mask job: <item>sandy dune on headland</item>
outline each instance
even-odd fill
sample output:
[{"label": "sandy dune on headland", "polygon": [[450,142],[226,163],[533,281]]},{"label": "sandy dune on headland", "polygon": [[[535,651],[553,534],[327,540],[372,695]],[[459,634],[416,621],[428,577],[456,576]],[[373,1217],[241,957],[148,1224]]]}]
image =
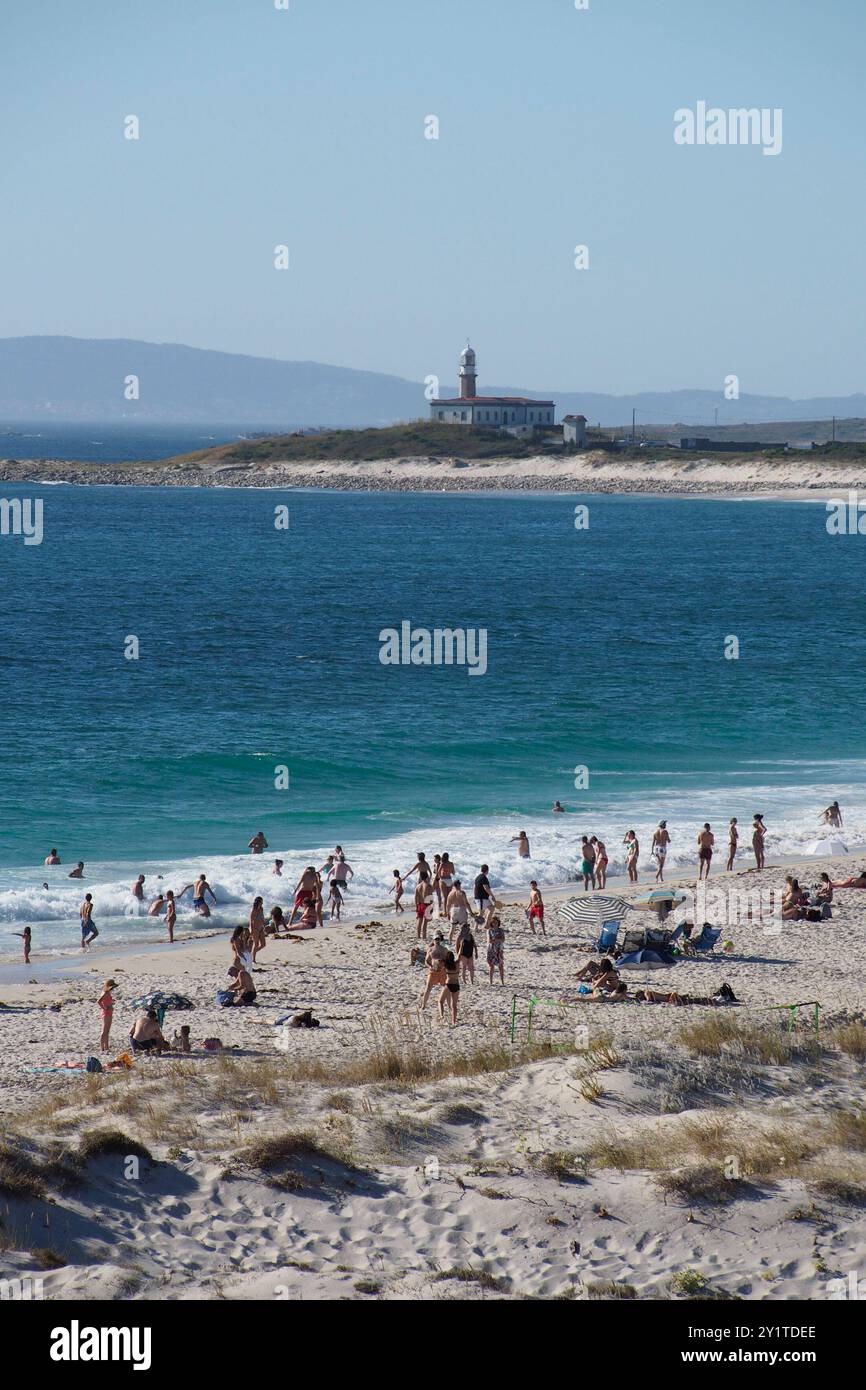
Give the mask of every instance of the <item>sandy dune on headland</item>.
[{"label": "sandy dune on headland", "polygon": [[[410,914],[363,928],[349,920],[293,941],[268,942],[256,980],[260,1002],[251,1010],[220,1010],[214,1003],[230,954],[225,935],[142,951],[99,948],[60,978],[37,963],[0,988],[5,1135],[0,1142],[0,1197],[4,1218],[0,1277],[39,1276],[49,1297],[387,1298],[676,1296],[704,1283],[715,1294],[755,1298],[823,1298],[866,1258],[866,1116],[861,1108],[866,990],[862,961],[866,892],[841,891],[830,922],[727,926],[734,954],[686,962],[646,978],[653,986],[709,995],[726,979],[743,1002],[738,1009],[577,1002],[575,977],[589,934],[558,922],[551,896],[547,939],[531,937],[520,908],[507,909],[507,985],[490,987],[480,960],[477,984],[460,991],[461,1024],[454,1030],[417,1006],[424,971],[407,963],[415,928]],[[119,981],[113,1042],[120,1046],[132,1015],[122,1002],[153,986],[190,995],[195,1011],[167,1015],[166,1031],[189,1021],[197,1051],[182,1059],[136,1058],[133,1072],[96,1075],[26,1071],[97,1051],[97,986],[108,972]],[[814,1039],[811,1007],[799,1009],[800,1031],[784,1034],[774,1005],[822,1003],[821,1041]],[[767,889],[780,884],[786,870],[718,876],[718,882]],[[77,1157],[82,1135],[110,1128],[125,1137],[84,1159]],[[279,1031],[276,1018],[312,1006],[321,1028]],[[851,859],[800,863],[806,883],[827,866],[834,879],[849,876]],[[199,1044],[210,1033],[227,1045],[222,1057],[204,1055]],[[533,1038],[527,1043],[527,1000],[539,997]],[[150,1151],[130,1169],[131,1140]],[[519,999],[514,1043],[509,1042],[513,995]]]}]

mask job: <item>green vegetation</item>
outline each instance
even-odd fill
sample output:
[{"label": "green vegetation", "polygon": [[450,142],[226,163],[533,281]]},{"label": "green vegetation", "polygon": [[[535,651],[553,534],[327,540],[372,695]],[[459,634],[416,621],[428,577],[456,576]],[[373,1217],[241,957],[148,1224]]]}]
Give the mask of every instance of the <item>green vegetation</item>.
[{"label": "green vegetation", "polygon": [[495,429],[435,423],[418,420],[381,428],[331,430],[318,433],[277,435],[244,440],[168,460],[168,464],[190,463],[261,465],[276,462],[300,462],[314,460],[341,460],[360,461],[412,457],[459,457],[469,459],[531,457],[548,448],[561,446],[561,433],[552,433],[520,439]]}]

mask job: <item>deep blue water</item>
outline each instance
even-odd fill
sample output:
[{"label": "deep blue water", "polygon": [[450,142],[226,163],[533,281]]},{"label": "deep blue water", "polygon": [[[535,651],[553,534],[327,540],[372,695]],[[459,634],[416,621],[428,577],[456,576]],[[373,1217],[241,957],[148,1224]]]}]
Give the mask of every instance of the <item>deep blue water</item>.
[{"label": "deep blue water", "polygon": [[204,426],[200,424],[143,424],[139,422],[51,422],[43,419],[37,422],[0,421],[0,458],[29,459],[51,458],[55,460],[93,462],[137,461],[163,458],[196,451],[234,440],[252,432],[263,432],[262,426]]},{"label": "deep blue water", "polygon": [[[0,697],[4,716],[0,760],[0,865],[16,895],[43,879],[42,858],[56,844],[65,860],[134,867],[200,860],[240,900],[248,890],[244,846],[263,827],[273,849],[303,860],[338,840],[354,853],[371,894],[413,848],[448,849],[470,870],[483,856],[508,882],[514,855],[506,840],[525,824],[534,838],[536,874],[551,881],[573,864],[579,833],[598,832],[618,854],[624,829],[669,817],[677,850],[690,859],[696,822],[764,813],[778,848],[792,850],[818,835],[818,811],[837,794],[848,812],[851,840],[866,841],[866,758],[863,731],[863,603],[866,537],[830,537],[822,505],[613,497],[337,493],[54,486],[40,490],[6,487],[5,496],[42,496],[45,541],[26,547],[19,536],[0,536]],[[486,628],[489,670],[478,678],[459,667],[386,667],[378,661],[380,628],[414,625]],[[0,919],[17,920],[23,899],[0,894]],[[575,501],[590,505],[589,530],[573,528]],[[740,660],[724,659],[724,639],[733,633],[740,641]],[[274,528],[274,507],[290,506],[289,532]],[[589,789],[574,790],[574,766],[589,767]],[[289,768],[290,790],[274,789],[275,767]],[[123,657],[128,634],[140,641],[138,661]],[[575,814],[551,819],[555,796]]]}]

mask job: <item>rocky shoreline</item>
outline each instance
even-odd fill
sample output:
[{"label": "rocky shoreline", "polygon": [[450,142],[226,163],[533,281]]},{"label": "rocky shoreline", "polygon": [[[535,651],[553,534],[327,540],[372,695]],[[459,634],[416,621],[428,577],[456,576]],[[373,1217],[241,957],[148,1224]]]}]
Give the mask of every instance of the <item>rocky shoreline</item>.
[{"label": "rocky shoreline", "polygon": [[58,460],[0,460],[0,482],[39,485],[311,489],[460,492],[510,491],[572,493],[759,496],[798,493],[819,497],[822,492],[866,486],[866,467],[839,465],[812,469],[803,465],[757,459],[730,465],[715,459],[674,459],[649,462],[612,460],[610,455],[584,455],[558,461],[543,459],[466,460],[458,458],[419,458],[365,462],[311,460],[303,464],[210,463],[206,461],[123,463],[71,463]]}]

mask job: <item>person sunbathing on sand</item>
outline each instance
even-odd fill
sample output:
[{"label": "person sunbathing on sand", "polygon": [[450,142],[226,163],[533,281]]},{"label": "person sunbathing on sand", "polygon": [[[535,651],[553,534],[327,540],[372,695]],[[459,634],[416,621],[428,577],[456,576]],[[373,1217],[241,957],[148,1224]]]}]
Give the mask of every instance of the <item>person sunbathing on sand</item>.
[{"label": "person sunbathing on sand", "polygon": [[581,981],[592,981],[601,976],[613,970],[613,966],[612,961],[608,958],[604,958],[600,962],[590,961],[576,974],[576,978]]},{"label": "person sunbathing on sand", "polygon": [[625,982],[619,981],[614,989],[602,989],[600,980],[590,995],[585,997],[589,1000],[608,1002],[623,1002],[627,1000],[628,996],[628,988]]},{"label": "person sunbathing on sand", "polygon": [[866,889],[866,869],[862,869],[858,875],[842,882],[832,883],[830,887],[834,889],[851,888],[855,888]]}]

